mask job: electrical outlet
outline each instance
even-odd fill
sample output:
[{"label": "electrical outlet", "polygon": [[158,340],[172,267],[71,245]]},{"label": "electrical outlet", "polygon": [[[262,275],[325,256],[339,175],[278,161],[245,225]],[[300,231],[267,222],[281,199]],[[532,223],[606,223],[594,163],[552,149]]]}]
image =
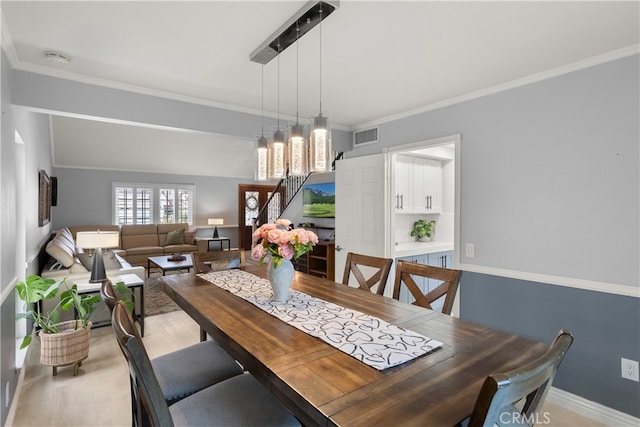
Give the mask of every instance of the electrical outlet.
[{"label": "electrical outlet", "polygon": [[621,374],[622,378],[628,379],[633,381],[640,382],[639,369],[639,363],[640,362],[624,358],[621,358]]},{"label": "electrical outlet", "polygon": [[475,245],[472,243],[466,243],[465,246],[465,256],[469,258],[474,258],[475,256]]}]

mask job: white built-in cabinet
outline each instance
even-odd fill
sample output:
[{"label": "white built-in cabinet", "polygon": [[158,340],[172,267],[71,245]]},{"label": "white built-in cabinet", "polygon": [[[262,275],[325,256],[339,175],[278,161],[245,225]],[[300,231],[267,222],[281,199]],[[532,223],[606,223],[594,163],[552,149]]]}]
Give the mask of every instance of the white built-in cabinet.
[{"label": "white built-in cabinet", "polygon": [[414,156],[398,155],[396,159],[395,182],[394,206],[397,213],[440,213],[442,208],[442,166],[440,160]]},{"label": "white built-in cabinet", "polygon": [[[446,251],[440,252],[422,254],[397,258],[397,260],[400,260],[439,267],[448,268],[453,268],[453,251]],[[424,294],[428,293],[442,283],[441,281],[422,277],[413,276],[414,280],[423,293]],[[407,290],[406,287],[402,286],[400,291],[399,300],[403,302],[412,303],[414,299]],[[431,305],[435,310],[441,310],[442,306],[444,303],[444,298],[442,298]]]}]

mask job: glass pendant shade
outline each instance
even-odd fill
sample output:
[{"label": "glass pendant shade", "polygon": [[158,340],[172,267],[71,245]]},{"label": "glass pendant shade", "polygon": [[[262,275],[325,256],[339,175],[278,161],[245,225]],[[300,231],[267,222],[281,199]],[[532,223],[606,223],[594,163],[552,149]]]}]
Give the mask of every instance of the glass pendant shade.
[{"label": "glass pendant shade", "polygon": [[269,145],[268,152],[269,167],[268,174],[270,179],[280,179],[286,177],[286,158],[287,154],[286,149],[286,144],[284,141],[284,134],[280,130],[276,130],[273,135],[273,139]]},{"label": "glass pendant shade", "polygon": [[304,126],[298,124],[291,126],[291,130],[288,145],[288,153],[289,175],[296,176],[303,176],[308,173],[307,160],[307,146],[304,134]]},{"label": "glass pendant shade", "polygon": [[256,172],[255,181],[264,181],[268,180],[268,141],[264,136],[260,136],[257,141],[256,152]]},{"label": "glass pendant shade", "polygon": [[331,155],[332,151],[331,142],[331,135],[328,118],[324,117],[321,115],[314,118],[312,130],[310,136],[309,159],[309,172],[327,172],[331,171]]}]

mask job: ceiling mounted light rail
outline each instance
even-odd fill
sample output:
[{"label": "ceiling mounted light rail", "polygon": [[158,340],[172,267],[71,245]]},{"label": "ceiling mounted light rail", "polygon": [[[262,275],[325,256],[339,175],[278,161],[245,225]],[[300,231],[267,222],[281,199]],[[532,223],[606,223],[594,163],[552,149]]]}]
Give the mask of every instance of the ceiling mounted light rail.
[{"label": "ceiling mounted light rail", "polygon": [[313,28],[334,11],[339,5],[339,0],[331,1],[310,1],[277,30],[264,42],[250,54],[250,60],[265,65],[301,37]]}]

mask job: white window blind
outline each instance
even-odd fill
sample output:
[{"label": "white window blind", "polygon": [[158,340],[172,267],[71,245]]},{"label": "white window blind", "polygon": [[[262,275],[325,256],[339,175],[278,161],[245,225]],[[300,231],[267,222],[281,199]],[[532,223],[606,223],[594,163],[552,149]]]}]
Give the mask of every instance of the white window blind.
[{"label": "white window blind", "polygon": [[193,224],[195,200],[195,186],[190,184],[153,184],[135,183],[113,182],[112,189],[113,223],[118,225],[133,224],[176,223],[184,223]]}]

